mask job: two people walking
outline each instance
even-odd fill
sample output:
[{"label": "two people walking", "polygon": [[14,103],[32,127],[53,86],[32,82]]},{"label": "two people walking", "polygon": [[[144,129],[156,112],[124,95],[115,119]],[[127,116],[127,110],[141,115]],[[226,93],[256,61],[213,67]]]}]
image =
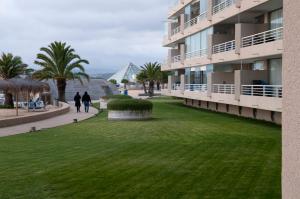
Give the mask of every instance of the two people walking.
[{"label": "two people walking", "polygon": [[81,97],[78,91],[74,98],[76,109],[77,107],[77,113],[81,112],[80,111],[81,104],[81,100],[85,108],[85,112],[87,113],[89,112],[89,108],[92,102],[90,96],[86,91],[82,97]]}]

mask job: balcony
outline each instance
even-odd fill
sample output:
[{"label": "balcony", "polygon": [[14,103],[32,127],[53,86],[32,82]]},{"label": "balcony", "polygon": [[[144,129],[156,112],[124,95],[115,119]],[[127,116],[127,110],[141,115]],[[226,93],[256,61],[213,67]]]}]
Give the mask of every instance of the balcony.
[{"label": "balcony", "polygon": [[172,29],[171,34],[171,36],[175,35],[180,32],[180,26],[176,26],[178,27]]},{"label": "balcony", "polygon": [[229,7],[235,3],[235,0],[225,0],[220,3],[214,6],[213,7],[213,15],[214,15],[224,10],[228,7]]},{"label": "balcony", "polygon": [[203,92],[207,92],[207,84],[186,84],[185,87],[185,91],[192,91]]},{"label": "balcony", "polygon": [[213,93],[226,94],[235,94],[235,88],[234,84],[214,84],[212,85],[213,91],[212,89]]},{"label": "balcony", "polygon": [[245,37],[242,38],[242,48],[243,48],[256,45],[267,43],[283,39],[283,27],[279,27],[281,28],[278,28],[260,33],[252,35]]},{"label": "balcony", "polygon": [[253,96],[270,97],[282,98],[282,85],[242,85],[242,95]]},{"label": "balcony", "polygon": [[181,62],[181,55],[177,55],[177,56],[172,57],[171,62],[172,63],[176,63]]},{"label": "balcony", "polygon": [[202,57],[206,55],[207,55],[208,50],[206,49],[203,49],[195,51],[187,53],[186,54],[186,59],[190,59],[198,57]]},{"label": "balcony", "polygon": [[213,46],[213,54],[216,54],[229,51],[235,50],[236,45],[235,40],[231,40],[233,41],[229,41],[224,43],[218,44]]},{"label": "balcony", "polygon": [[207,16],[207,12],[205,12],[196,17],[192,19],[185,23],[185,27],[184,25],[185,29],[186,29],[193,26],[197,24],[201,21],[205,19]]}]

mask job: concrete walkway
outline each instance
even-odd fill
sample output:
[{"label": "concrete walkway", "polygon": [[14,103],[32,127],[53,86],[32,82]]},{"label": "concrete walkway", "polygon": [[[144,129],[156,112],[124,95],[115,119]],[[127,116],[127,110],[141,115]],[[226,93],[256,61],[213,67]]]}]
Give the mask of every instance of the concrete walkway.
[{"label": "concrete walkway", "polygon": [[[71,108],[69,113],[59,116],[45,120],[40,121],[31,123],[28,123],[20,125],[10,127],[0,128],[0,137],[8,136],[13,135],[25,133],[29,132],[32,127],[36,127],[37,130],[45,129],[50,128],[56,127],[68,124],[73,123],[73,120],[76,119],[79,121],[85,120],[94,116],[98,113],[98,110],[92,107],[90,107],[90,112],[88,113],[82,112],[77,114],[75,109],[74,104],[70,104]],[[81,111],[84,111],[82,106]]]}]

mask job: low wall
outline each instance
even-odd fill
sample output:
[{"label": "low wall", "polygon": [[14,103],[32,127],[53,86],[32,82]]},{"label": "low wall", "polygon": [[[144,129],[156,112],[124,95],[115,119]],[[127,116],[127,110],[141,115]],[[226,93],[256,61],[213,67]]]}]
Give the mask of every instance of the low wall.
[{"label": "low wall", "polygon": [[33,114],[34,115],[16,117],[12,118],[0,119],[0,128],[12,126],[14,126],[27,123],[35,122],[47,119],[61,115],[68,113],[70,110],[70,105],[65,103],[60,102],[60,107],[54,110],[50,110],[46,112],[42,112]]},{"label": "low wall", "polygon": [[146,120],[151,118],[152,116],[152,111],[109,111],[108,114],[108,119],[111,120]]}]

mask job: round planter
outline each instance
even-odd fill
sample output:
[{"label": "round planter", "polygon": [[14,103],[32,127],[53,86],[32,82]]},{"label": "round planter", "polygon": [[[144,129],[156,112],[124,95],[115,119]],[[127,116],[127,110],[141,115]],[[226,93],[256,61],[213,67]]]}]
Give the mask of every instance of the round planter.
[{"label": "round planter", "polygon": [[128,110],[120,111],[110,110],[108,113],[108,119],[111,120],[146,120],[151,119],[152,115],[152,111],[147,110],[135,111]]}]

